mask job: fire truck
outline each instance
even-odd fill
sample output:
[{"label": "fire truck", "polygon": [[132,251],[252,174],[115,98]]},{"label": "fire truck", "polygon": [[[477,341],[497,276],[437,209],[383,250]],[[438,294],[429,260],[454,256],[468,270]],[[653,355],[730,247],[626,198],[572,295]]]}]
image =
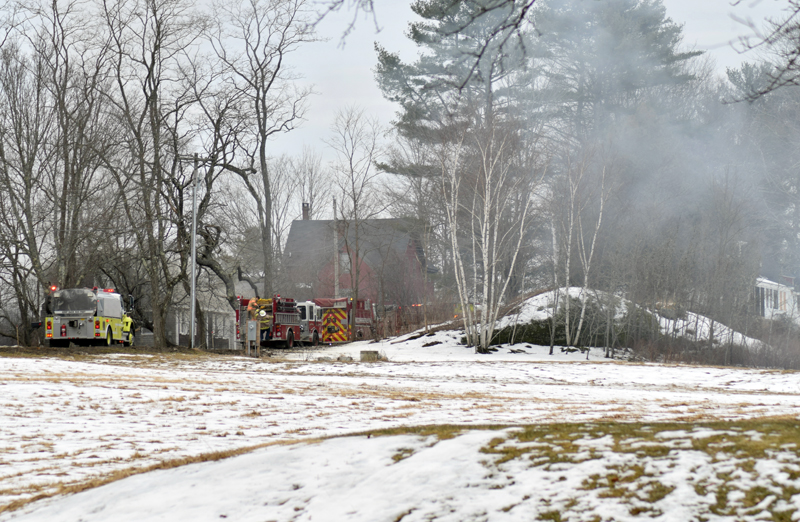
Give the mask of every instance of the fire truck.
[{"label": "fire truck", "polygon": [[[361,299],[355,301],[351,298],[327,299],[319,298],[312,300],[321,310],[320,316],[322,320],[322,342],[330,344],[346,342],[365,339],[373,337],[375,315],[369,300]],[[355,329],[351,330],[351,318],[355,314]]]},{"label": "fire truck", "polygon": [[323,323],[322,310],[314,301],[306,301],[297,304],[297,308],[300,315],[300,323],[301,335],[300,340],[304,343],[308,343],[313,346],[317,346],[323,337],[322,328]]},{"label": "fire truck", "polygon": [[[134,345],[134,335],[133,322],[126,312],[123,297],[112,289],[85,288],[61,289],[52,286],[46,299],[44,323],[45,329],[45,338],[50,347],[68,347],[70,342],[77,344],[99,344],[111,346],[115,344]],[[131,297],[131,309],[134,304]]]},{"label": "fire truck", "polygon": [[294,299],[282,298],[279,294],[269,298],[239,298],[239,308],[236,313],[237,329],[237,340],[243,343],[247,343],[247,336],[241,334],[242,330],[246,330],[247,320],[257,320],[259,325],[260,345],[265,346],[272,344],[279,344],[287,348],[293,348],[295,340],[301,340],[300,317]]}]

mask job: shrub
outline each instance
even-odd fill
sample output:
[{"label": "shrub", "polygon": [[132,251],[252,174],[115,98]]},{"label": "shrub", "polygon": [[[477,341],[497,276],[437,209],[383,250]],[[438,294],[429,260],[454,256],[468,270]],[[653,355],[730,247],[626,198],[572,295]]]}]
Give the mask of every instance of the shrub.
[{"label": "shrub", "polygon": [[625,347],[632,348],[637,344],[654,342],[660,339],[661,335],[659,321],[654,315],[641,307],[627,301],[625,315],[617,322],[616,331],[619,341],[619,345]]},{"label": "shrub", "polygon": [[[659,324],[655,316],[641,307],[631,304],[626,305],[626,312],[622,318],[615,320],[617,299],[612,299],[610,304],[605,305],[592,296],[586,298],[586,307],[580,337],[575,340],[582,302],[578,299],[570,296],[570,327],[572,344],[579,347],[592,346],[605,346],[607,340],[619,347],[632,347],[643,342],[654,341],[660,337]],[[507,327],[496,331],[491,344],[508,344],[527,343],[541,345],[550,345],[552,321],[548,320],[535,320],[525,324]],[[566,346],[566,303],[562,301],[555,317],[555,328],[554,345]]]}]

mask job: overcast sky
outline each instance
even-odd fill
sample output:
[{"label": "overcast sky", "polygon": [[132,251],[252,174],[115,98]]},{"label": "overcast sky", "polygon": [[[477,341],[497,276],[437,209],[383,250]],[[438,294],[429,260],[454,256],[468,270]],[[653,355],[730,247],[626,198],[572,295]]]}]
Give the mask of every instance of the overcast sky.
[{"label": "overcast sky", "polygon": [[[383,99],[375,83],[373,70],[376,64],[375,41],[391,51],[398,52],[405,61],[412,61],[415,57],[416,49],[404,35],[414,15],[409,8],[411,2],[406,0],[376,0],[377,33],[373,18],[358,17],[354,30],[342,44],[342,32],[353,18],[353,12],[332,13],[319,25],[319,34],[328,41],[309,44],[295,53],[291,61],[304,84],[313,84],[318,94],[311,98],[305,122],[297,129],[274,141],[271,148],[275,157],[285,152],[296,156],[306,145],[321,152],[326,160],[331,159],[324,141],[330,136],[330,128],[337,110],[353,104],[359,105],[386,125],[393,119],[396,107]],[[744,60],[754,60],[753,55],[737,53],[731,45],[740,36],[751,35],[752,31],[740,20],[749,20],[757,26],[763,26],[766,17],[780,17],[788,0],[740,0],[737,5],[736,0],[663,0],[668,16],[678,23],[684,24],[684,44],[706,52],[715,60],[718,70],[723,73],[726,67],[737,66]]]}]

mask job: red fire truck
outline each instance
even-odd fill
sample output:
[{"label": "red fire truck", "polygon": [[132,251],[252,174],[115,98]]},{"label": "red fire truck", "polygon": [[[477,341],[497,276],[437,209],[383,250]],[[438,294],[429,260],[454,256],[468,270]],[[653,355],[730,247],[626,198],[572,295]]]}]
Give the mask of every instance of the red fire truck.
[{"label": "red fire truck", "polygon": [[[374,313],[370,301],[366,299],[360,299],[354,302],[352,298],[326,299],[322,297],[313,300],[321,311],[320,316],[322,320],[322,342],[330,344],[335,343],[342,343],[357,340],[367,339],[373,337],[374,323]],[[351,318],[355,315],[355,327],[353,332],[351,329]]]},{"label": "red fire truck", "polygon": [[260,345],[265,346],[272,344],[278,344],[286,348],[292,348],[296,340],[301,340],[300,317],[294,299],[282,298],[279,294],[269,298],[239,298],[239,308],[236,313],[237,329],[237,341],[246,344],[247,340],[246,329],[248,320],[257,320],[259,325]]},{"label": "red fire truck", "polygon": [[297,304],[297,308],[300,315],[300,323],[301,335],[300,340],[304,343],[308,343],[316,347],[323,338],[322,325],[322,310],[314,301],[306,301]]}]

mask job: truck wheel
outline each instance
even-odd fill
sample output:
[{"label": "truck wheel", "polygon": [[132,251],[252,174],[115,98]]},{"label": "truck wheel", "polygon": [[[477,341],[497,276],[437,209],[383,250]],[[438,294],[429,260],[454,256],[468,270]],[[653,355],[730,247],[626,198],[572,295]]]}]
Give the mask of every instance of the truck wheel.
[{"label": "truck wheel", "polygon": [[112,346],[113,342],[113,340],[112,333],[110,329],[107,330],[106,339],[106,345],[108,346]]},{"label": "truck wheel", "polygon": [[316,331],[313,333],[312,340],[312,345],[316,347],[317,346],[319,345],[319,336],[317,332]]},{"label": "truck wheel", "polygon": [[123,346],[130,347],[134,346],[135,339],[133,330],[130,330],[127,341],[123,342]]},{"label": "truck wheel", "polygon": [[294,337],[293,330],[289,329],[287,333],[285,344],[285,348],[290,349],[292,349],[294,344]]}]

